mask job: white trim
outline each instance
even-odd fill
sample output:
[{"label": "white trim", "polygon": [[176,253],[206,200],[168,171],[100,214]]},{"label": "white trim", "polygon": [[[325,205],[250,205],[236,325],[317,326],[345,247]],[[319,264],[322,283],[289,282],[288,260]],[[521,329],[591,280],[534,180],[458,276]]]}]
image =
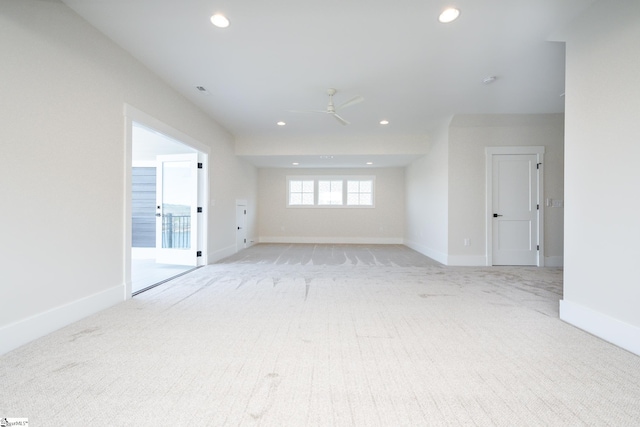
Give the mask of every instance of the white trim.
[{"label": "white trim", "polygon": [[124,107],[125,114],[124,143],[125,147],[124,166],[125,173],[123,195],[124,193],[124,230],[122,230],[124,243],[124,260],[123,264],[124,272],[123,276],[124,278],[123,296],[124,300],[132,298],[132,221],[132,183],[133,155],[132,151],[133,147],[132,143],[133,137],[133,121],[131,117],[127,115],[127,103]]},{"label": "white trim", "polygon": [[131,298],[132,290],[131,278],[132,214],[132,197],[131,193],[132,185],[132,149],[133,141],[132,128],[134,122],[153,131],[159,132],[174,140],[198,151],[198,161],[203,163],[202,173],[198,174],[198,206],[203,206],[203,213],[197,217],[200,219],[198,226],[199,234],[197,249],[202,252],[202,257],[198,258],[197,265],[201,266],[209,263],[208,242],[208,220],[209,194],[209,177],[208,160],[212,149],[208,146],[134,107],[124,102],[123,111],[125,120],[124,139],[125,144],[124,215],[124,286],[123,290],[125,299]]},{"label": "white trim", "polygon": [[537,266],[545,266],[544,245],[544,202],[544,160],[545,146],[498,146],[496,147],[485,147],[485,212],[486,230],[485,265],[489,266],[493,265],[492,255],[493,249],[493,234],[492,230],[493,224],[493,213],[492,209],[493,199],[492,189],[493,171],[493,155],[536,155],[538,163],[542,165],[537,174],[537,202],[539,206],[537,220],[538,218],[538,241],[539,249],[537,253]]},{"label": "white trim", "polygon": [[640,356],[640,328],[624,322],[576,303],[564,300],[560,300],[560,319],[568,323],[635,354]]},{"label": "white trim", "polygon": [[124,116],[143,126],[148,128],[152,131],[157,131],[179,142],[192,148],[207,154],[211,154],[211,148],[192,137],[174,128],[146,113],[126,103],[124,105]]},{"label": "white trim", "polygon": [[198,151],[198,160],[203,166],[200,173],[198,175],[198,205],[203,208],[203,212],[199,214],[198,218],[199,222],[198,226],[199,232],[197,250],[201,251],[202,256],[198,258],[197,266],[202,266],[207,265],[209,261],[208,247],[209,205],[210,207],[209,182],[209,156],[208,152]]},{"label": "white trim", "polygon": [[260,243],[290,243],[313,244],[403,244],[403,238],[391,238],[347,237],[294,237],[290,236],[282,237],[262,236],[258,239]]},{"label": "white trim", "polygon": [[[375,208],[376,198],[376,175],[346,175],[286,175],[286,207],[296,209],[371,209]],[[372,185],[372,191],[371,195],[372,199],[370,205],[350,205],[347,203],[348,197],[348,181],[371,181]],[[342,192],[342,203],[338,205],[324,204],[319,204],[319,181],[342,181],[343,185]],[[313,195],[313,204],[290,204],[290,181],[313,181],[314,188]]]},{"label": "white trim", "polygon": [[122,302],[124,298],[123,284],[54,308],[0,328],[0,354],[4,354],[25,344],[75,322]]}]

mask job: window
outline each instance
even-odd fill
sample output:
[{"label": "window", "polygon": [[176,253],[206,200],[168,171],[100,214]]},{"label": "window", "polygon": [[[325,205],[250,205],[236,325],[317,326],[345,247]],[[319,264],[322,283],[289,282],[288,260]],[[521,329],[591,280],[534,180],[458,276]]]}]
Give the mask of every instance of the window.
[{"label": "window", "polygon": [[289,205],[314,205],[314,180],[289,180]]},{"label": "window", "polygon": [[349,180],[347,184],[347,205],[354,206],[373,206],[373,180]]},{"label": "window", "polygon": [[318,205],[343,205],[343,180],[318,180]]},{"label": "window", "polygon": [[374,208],[375,176],[287,176],[287,207],[318,208]]}]

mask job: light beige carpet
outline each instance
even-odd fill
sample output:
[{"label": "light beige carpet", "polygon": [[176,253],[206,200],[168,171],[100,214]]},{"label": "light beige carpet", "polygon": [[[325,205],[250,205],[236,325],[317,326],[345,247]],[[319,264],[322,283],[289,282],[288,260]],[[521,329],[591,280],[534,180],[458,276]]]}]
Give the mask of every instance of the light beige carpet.
[{"label": "light beige carpet", "polygon": [[562,279],[562,269],[517,267],[454,268],[442,266],[402,246],[258,245],[216,265],[209,265],[0,357],[0,417],[28,417],[31,426],[224,426],[458,426],[640,426],[640,358],[559,321],[557,311]]}]

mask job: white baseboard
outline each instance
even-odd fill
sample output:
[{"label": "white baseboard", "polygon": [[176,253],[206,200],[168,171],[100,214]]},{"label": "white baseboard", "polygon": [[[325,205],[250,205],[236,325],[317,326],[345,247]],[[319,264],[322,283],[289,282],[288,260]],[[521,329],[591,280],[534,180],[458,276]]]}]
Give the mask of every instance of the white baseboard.
[{"label": "white baseboard", "polygon": [[404,244],[408,247],[432,259],[447,266],[448,258],[447,254],[436,251],[429,248],[425,246],[412,241],[406,241]]},{"label": "white baseboard", "polygon": [[286,237],[280,237],[262,236],[258,239],[260,243],[290,243],[313,244],[403,244],[403,238],[384,238],[380,237],[368,238],[346,237],[296,237],[292,236]]},{"label": "white baseboard", "polygon": [[103,291],[43,312],[0,328],[0,354],[4,354],[29,342],[46,335],[54,331],[105,309],[124,301],[124,285],[119,285]]},{"label": "white baseboard", "polygon": [[563,256],[550,256],[544,258],[544,266],[547,267],[563,267],[564,263],[563,262]]},{"label": "white baseboard", "polygon": [[565,300],[560,300],[560,319],[568,323],[635,354],[640,356],[640,327],[629,324],[581,305]]}]

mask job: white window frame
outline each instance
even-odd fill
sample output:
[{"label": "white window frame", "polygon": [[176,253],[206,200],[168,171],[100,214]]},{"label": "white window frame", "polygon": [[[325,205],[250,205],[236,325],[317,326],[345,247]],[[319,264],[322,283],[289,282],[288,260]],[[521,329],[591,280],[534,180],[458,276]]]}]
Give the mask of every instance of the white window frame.
[{"label": "white window frame", "polygon": [[[317,196],[317,185],[315,181],[307,177],[287,177],[287,206],[294,207],[308,207],[312,206],[316,204]],[[302,186],[302,190],[304,190],[304,181],[313,181],[313,197],[312,204],[306,204],[302,203],[296,204],[291,204],[291,183],[296,181],[300,181]],[[304,195],[309,193],[302,191],[298,193],[301,195],[301,199],[304,200]],[[297,195],[297,192],[293,193]]]},{"label": "white window frame", "polygon": [[[322,206],[340,206],[344,205],[345,199],[344,195],[345,191],[344,187],[345,185],[345,180],[339,179],[316,179],[315,182],[317,186],[317,205]],[[322,201],[323,192],[321,190],[321,183],[328,183],[329,187],[328,201]],[[334,200],[334,193],[338,193],[334,187],[340,187],[339,192],[339,196]]]},{"label": "white window frame", "polygon": [[[303,209],[368,209],[375,208],[375,204],[376,180],[374,175],[294,175],[290,176],[286,176],[286,208]],[[347,205],[348,181],[371,181],[372,186],[371,201],[371,205]],[[290,204],[290,181],[314,181],[314,205]],[[319,204],[319,181],[342,181],[342,204]]]}]

